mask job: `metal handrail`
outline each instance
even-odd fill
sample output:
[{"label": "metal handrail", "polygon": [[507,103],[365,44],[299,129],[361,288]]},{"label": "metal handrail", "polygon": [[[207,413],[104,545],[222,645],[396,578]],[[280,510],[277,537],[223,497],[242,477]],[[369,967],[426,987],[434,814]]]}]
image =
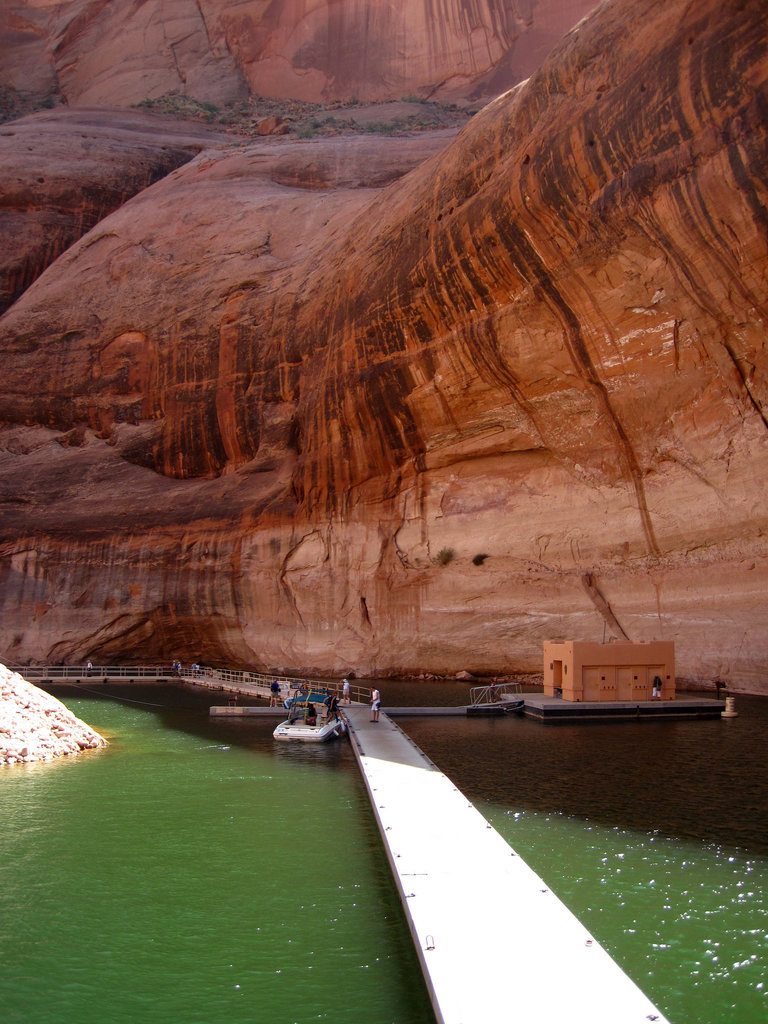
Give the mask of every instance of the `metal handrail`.
[{"label": "metal handrail", "polygon": [[[269,697],[272,693],[271,687],[273,682],[278,682],[278,695],[281,702],[295,690],[302,687],[321,687],[336,695],[341,703],[343,688],[342,682],[308,677],[292,677],[279,674],[221,668],[195,664],[178,668],[173,665],[151,666],[96,665],[88,666],[37,665],[7,666],[27,680],[86,679],[159,679],[171,681],[182,679],[191,682],[218,684],[223,688],[255,687],[260,696]],[[369,703],[371,692],[369,688],[350,683],[350,699],[357,703]]]},{"label": "metal handrail", "polygon": [[170,666],[91,666],[90,670],[86,665],[79,666],[43,665],[29,665],[19,666],[7,666],[12,671],[29,680],[34,679],[80,679],[89,677],[94,679],[105,678],[173,678],[176,674]]},{"label": "metal handrail", "polygon": [[[238,685],[246,684],[271,687],[272,682],[278,682],[281,694],[287,694],[296,689],[315,687],[327,690],[341,700],[343,693],[343,682],[338,680],[321,679],[314,677],[295,677],[270,673],[264,673],[241,670],[220,669],[199,665],[196,671],[183,671],[182,675],[189,680],[202,679],[207,681]],[[350,683],[350,699],[359,703],[369,703],[371,688],[358,686]]]},{"label": "metal handrail", "polygon": [[522,693],[522,688],[520,682],[508,682],[497,684],[492,683],[481,686],[470,688],[470,706],[474,706],[482,704],[489,704],[501,702],[510,696]]}]

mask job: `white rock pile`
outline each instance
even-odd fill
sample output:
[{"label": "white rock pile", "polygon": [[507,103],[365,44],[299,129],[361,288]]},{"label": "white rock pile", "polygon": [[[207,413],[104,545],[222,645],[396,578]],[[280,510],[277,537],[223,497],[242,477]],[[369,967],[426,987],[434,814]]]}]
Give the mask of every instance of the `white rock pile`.
[{"label": "white rock pile", "polygon": [[0,664],[0,765],[50,760],[56,757],[76,754],[84,749],[92,749],[106,745],[106,740],[74,715],[58,700],[25,680],[19,675]]}]

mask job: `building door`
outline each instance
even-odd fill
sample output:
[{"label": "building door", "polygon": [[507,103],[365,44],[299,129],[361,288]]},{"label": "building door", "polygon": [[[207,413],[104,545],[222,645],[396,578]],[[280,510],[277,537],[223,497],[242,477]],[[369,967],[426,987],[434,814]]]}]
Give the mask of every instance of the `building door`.
[{"label": "building door", "polygon": [[553,660],[553,680],[554,696],[562,696],[563,663],[562,660]]},{"label": "building door", "polygon": [[634,671],[631,667],[625,666],[619,666],[617,669],[617,699],[621,701],[631,701],[633,697],[633,677]]},{"label": "building door", "polygon": [[648,670],[647,666],[633,666],[630,670],[632,673],[632,700],[637,701],[642,701],[649,700],[651,696],[651,689],[648,676]]},{"label": "building door", "polygon": [[582,669],[583,701],[599,701],[601,698],[601,670],[599,666],[584,666]]},{"label": "building door", "polygon": [[585,666],[582,671],[583,687],[583,701],[611,701],[616,700],[616,671],[614,666]]}]

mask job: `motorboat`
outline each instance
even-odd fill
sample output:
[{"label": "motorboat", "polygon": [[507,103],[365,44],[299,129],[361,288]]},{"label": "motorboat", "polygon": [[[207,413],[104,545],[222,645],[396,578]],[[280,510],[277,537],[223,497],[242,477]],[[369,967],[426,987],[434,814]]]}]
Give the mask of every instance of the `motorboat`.
[{"label": "motorboat", "polygon": [[525,708],[520,683],[505,683],[497,684],[492,682],[486,685],[474,687],[470,690],[470,703],[466,709],[467,715],[500,715],[508,713],[521,711]]},{"label": "motorboat", "polygon": [[326,690],[315,688],[301,688],[284,702],[289,716],[274,729],[273,736],[276,740],[287,740],[320,743],[341,737],[347,729],[338,706],[337,698]]}]

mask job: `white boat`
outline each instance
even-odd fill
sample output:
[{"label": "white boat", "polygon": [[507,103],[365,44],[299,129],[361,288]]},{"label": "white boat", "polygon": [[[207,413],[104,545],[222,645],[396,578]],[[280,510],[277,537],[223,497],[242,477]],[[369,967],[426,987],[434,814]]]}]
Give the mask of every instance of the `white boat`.
[{"label": "white boat", "polygon": [[288,718],[274,729],[273,736],[276,740],[289,740],[320,743],[342,736],[347,729],[338,707],[337,699],[326,691],[315,689],[301,690],[285,702],[288,709]]}]

